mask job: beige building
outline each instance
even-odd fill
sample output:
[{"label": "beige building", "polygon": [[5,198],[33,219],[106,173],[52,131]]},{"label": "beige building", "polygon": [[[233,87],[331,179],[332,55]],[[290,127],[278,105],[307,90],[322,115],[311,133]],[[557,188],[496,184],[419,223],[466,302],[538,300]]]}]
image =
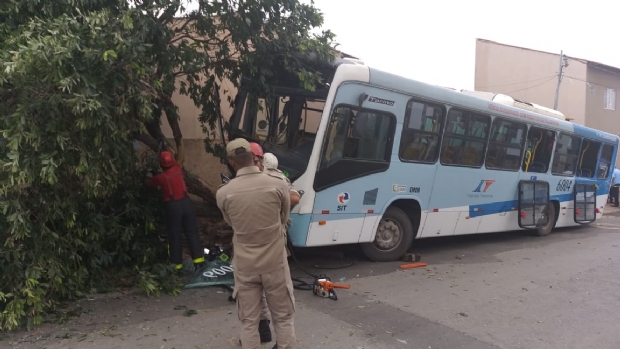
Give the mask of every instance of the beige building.
[{"label": "beige building", "polygon": [[[507,94],[515,99],[553,108],[554,104],[560,66],[560,53],[556,54],[508,45],[477,38],[476,49],[475,78],[475,90]],[[564,65],[559,93],[558,110],[572,122],[614,134],[620,134],[620,107],[616,105],[616,93],[620,86],[620,69],[595,62],[565,55]]]}]

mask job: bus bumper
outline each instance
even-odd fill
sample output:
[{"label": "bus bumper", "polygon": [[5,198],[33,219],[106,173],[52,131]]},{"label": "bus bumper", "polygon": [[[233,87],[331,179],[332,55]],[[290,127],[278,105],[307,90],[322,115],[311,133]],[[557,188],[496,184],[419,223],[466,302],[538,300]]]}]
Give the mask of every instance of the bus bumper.
[{"label": "bus bumper", "polygon": [[312,214],[290,214],[290,218],[292,222],[288,229],[288,235],[294,247],[305,247],[306,245]]}]

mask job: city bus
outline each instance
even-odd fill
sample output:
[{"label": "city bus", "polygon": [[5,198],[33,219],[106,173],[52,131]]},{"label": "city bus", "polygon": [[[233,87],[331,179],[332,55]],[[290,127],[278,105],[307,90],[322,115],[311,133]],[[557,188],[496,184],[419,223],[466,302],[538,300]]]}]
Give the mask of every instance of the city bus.
[{"label": "city bus", "polygon": [[[269,98],[259,98],[240,86],[230,122],[246,139],[260,142],[266,151],[278,156],[280,167],[303,194],[300,203],[291,212],[292,224],[287,232],[294,247],[309,247],[359,243],[365,255],[372,261],[396,261],[412,247],[414,239],[511,231],[526,229],[540,236],[548,235],[554,228],[590,224],[603,215],[618,150],[618,136],[569,122],[559,112],[499,94],[463,91],[431,85],[371,68],[356,60],[338,59],[327,66],[321,66],[324,82],[311,91],[299,88],[294,84],[274,86]],[[229,139],[236,138],[240,134],[230,134]]]}]

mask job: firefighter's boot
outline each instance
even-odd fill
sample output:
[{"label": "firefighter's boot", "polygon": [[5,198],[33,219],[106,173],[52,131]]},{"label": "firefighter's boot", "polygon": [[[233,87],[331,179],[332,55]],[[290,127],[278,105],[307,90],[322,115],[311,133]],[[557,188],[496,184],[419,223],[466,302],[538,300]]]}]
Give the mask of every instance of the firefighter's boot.
[{"label": "firefighter's boot", "polygon": [[272,334],[270,328],[270,321],[265,319],[261,320],[260,320],[258,328],[260,337],[260,342],[263,343],[267,343],[272,341]]}]

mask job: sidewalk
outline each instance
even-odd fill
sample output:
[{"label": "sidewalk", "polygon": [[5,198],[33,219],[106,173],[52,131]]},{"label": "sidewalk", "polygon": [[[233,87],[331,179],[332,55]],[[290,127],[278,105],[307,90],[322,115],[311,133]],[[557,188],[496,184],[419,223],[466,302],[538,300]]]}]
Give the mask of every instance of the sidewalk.
[{"label": "sidewalk", "polygon": [[[237,316],[235,305],[227,301],[228,294],[215,287],[183,291],[179,297],[163,296],[159,299],[140,296],[104,295],[92,300],[83,300],[76,303],[79,310],[79,316],[68,321],[64,325],[50,324],[42,325],[38,330],[30,332],[23,331],[9,336],[0,342],[1,348],[28,349],[42,348],[51,349],[87,349],[94,348],[117,349],[142,348],[173,349],[212,349],[241,348],[239,344],[240,323]],[[376,345],[362,330],[314,309],[308,308],[299,299],[296,303],[295,325],[299,348],[325,349],[330,348],[373,349],[389,349],[384,345]],[[266,349],[272,349],[274,342],[261,346]],[[196,315],[189,315],[188,310],[196,310]],[[303,300],[305,295],[297,294]]]},{"label": "sidewalk", "polygon": [[620,207],[615,207],[609,204],[606,204],[603,214],[603,217],[608,216],[620,216]]}]

